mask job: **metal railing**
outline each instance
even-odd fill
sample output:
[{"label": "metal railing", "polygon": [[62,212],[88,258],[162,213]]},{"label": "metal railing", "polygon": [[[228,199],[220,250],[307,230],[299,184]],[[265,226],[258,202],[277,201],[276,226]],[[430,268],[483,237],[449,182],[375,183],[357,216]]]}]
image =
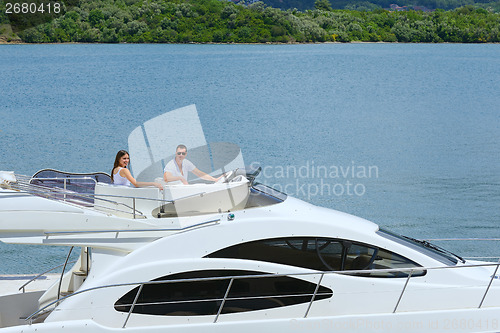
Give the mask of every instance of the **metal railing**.
[{"label": "metal railing", "polygon": [[[76,186],[80,185],[72,181],[76,180],[84,180],[93,182],[93,184],[94,188],[97,183],[97,182],[94,178],[88,177],[84,177],[64,178],[50,177],[48,178],[31,178],[29,186],[30,185],[36,185],[31,182],[34,181],[61,181],[62,179],[63,185],[62,191],[63,197],[63,201],[66,201],[68,195],[74,195],[74,193],[81,193],[79,192],[72,191],[70,192],[67,187],[68,181],[73,184],[71,185]],[[57,189],[60,187],[55,186],[51,186],[43,185],[35,184],[40,187],[44,187],[53,189]]]},{"label": "metal railing", "polygon": [[43,232],[47,237],[53,235],[71,235],[75,234],[98,233],[116,233],[141,232],[147,232],[170,231],[183,231],[211,224],[219,224],[221,220],[219,219],[214,219],[206,221],[184,227],[178,228],[165,228],[143,229],[115,229],[101,230],[103,229],[97,230],[83,230],[65,231]]},{"label": "metal railing", "polygon": [[[74,204],[88,208],[99,208],[117,212],[129,214],[136,218],[137,215],[145,217],[146,216],[135,208],[136,199],[159,201],[159,199],[146,198],[112,195],[97,195],[93,193],[86,193],[71,191],[67,189],[68,179],[71,183],[72,180],[88,180],[94,182],[94,187],[96,183],[95,179],[89,177],[61,178],[32,178],[20,175],[16,175],[18,181],[9,185],[11,188],[23,193],[42,197],[53,200]],[[34,180],[42,181],[47,180],[55,180],[63,182],[63,188],[53,186],[34,184],[30,182]],[[96,200],[112,203],[126,208],[126,210],[116,208],[101,206],[95,203]],[[114,198],[131,199],[133,203],[132,206],[117,201],[106,199],[109,198]],[[93,199],[93,204],[90,203]]]},{"label": "metal railing", "polygon": [[[104,194],[86,193],[71,191],[67,189],[68,183],[75,180],[88,180],[94,182],[94,187],[96,183],[95,179],[88,177],[60,178],[33,178],[21,175],[16,175],[18,182],[9,184],[9,187],[18,191],[18,192],[42,197],[53,200],[60,201],[81,206],[90,209],[95,209],[101,211],[112,211],[110,212],[129,214],[134,220],[138,217],[145,218],[145,214],[136,208],[137,204],[137,200],[150,201],[156,202],[160,206],[168,204],[174,204],[178,201],[195,197],[203,197],[206,193],[205,191],[188,195],[171,200],[144,197]],[[63,187],[34,184],[30,182],[36,180],[42,181],[46,180],[63,181]],[[118,207],[125,207],[123,209],[100,205],[96,201],[114,204]],[[111,199],[123,199],[131,201],[131,205]]]},{"label": "metal railing", "polygon": [[[116,284],[94,287],[78,291],[50,303],[41,308],[26,318],[26,321],[30,324],[42,314],[52,311],[51,307],[60,303],[66,299],[84,293],[108,288],[138,286],[139,287],[131,304],[119,304],[123,307],[130,306],[123,324],[122,328],[125,328],[133,311],[136,306],[173,304],[214,301],[220,302],[220,304],[214,318],[213,323],[217,323],[227,301],[240,300],[244,300],[301,296],[310,296],[303,318],[307,318],[313,303],[319,295],[332,295],[332,293],[319,293],[319,289],[325,275],[337,274],[342,275],[355,275],[375,273],[395,273],[408,272],[408,276],[396,302],[392,313],[396,313],[403,297],[412,278],[416,278],[413,274],[417,271],[444,270],[445,269],[463,269],[481,267],[496,267],[482,296],[482,299],[477,308],[480,309],[483,305],[485,299],[490,291],[493,280],[500,278],[496,275],[500,266],[500,261],[497,263],[490,263],[467,265],[428,267],[420,267],[389,269],[337,271],[298,273],[278,274],[243,275],[205,278],[197,278],[127,283]],[[221,280],[230,280],[222,298],[213,298],[209,299],[205,298],[184,300],[158,302],[150,303],[138,303],[139,297],[145,285],[162,284],[166,284],[207,281],[219,281]],[[313,293],[303,293],[288,295],[281,294],[260,296],[234,297],[228,297],[235,280],[253,278],[257,279],[266,278],[289,277],[291,276],[298,277],[315,276],[319,276]]]},{"label": "metal railing", "polygon": [[61,291],[61,289],[65,272],[69,259],[74,248],[74,246],[73,245],[70,249],[65,261],[63,265],[63,267],[60,278],[57,291],[57,299],[60,299]]},{"label": "metal railing", "polygon": [[72,261],[58,265],[49,269],[37,275],[28,281],[23,284],[18,290],[21,291],[21,289],[24,294],[26,286],[37,280],[48,273],[61,267],[65,266],[65,264],[72,264],[77,262],[77,260],[73,260],[75,261]]},{"label": "metal railing", "polygon": [[[68,191],[64,195],[74,198],[78,198],[83,199],[92,198],[96,200],[100,200],[109,202],[130,209],[128,210],[122,210],[115,208],[108,207],[97,205],[95,203],[91,206],[82,202],[78,202],[73,200],[70,200],[66,197],[63,201],[69,204],[75,204],[73,205],[83,206],[88,209],[97,208],[128,214],[132,215],[135,219],[137,215],[145,217],[143,213],[126,204],[111,200],[109,200],[99,197],[103,197],[107,196],[112,197],[111,195],[103,195],[85,194]],[[63,193],[60,191],[55,190],[49,191],[45,191],[43,190],[39,191],[35,189],[24,189],[17,187],[11,187],[16,189],[19,193],[38,196],[48,199],[52,200],[61,201],[60,197]],[[133,199],[135,205],[135,197],[119,196],[113,196],[118,198],[120,197],[128,199]],[[136,198],[139,199],[159,201],[158,199],[144,198]]]},{"label": "metal railing", "polygon": [[[34,178],[27,176],[15,174],[17,181],[18,182],[10,184],[10,187],[21,190],[34,190],[42,194],[52,193],[52,196],[61,195],[64,201],[68,199],[68,196],[73,196],[76,194],[81,194],[86,192],[72,191],[68,190],[68,185],[75,187],[79,187],[85,190],[93,190],[97,182],[94,178],[86,176],[66,178],[67,177],[46,177],[40,178],[36,177]],[[44,184],[43,182],[53,181],[49,184]],[[80,183],[77,181],[83,181],[87,181],[87,183]],[[85,186],[91,184],[90,188]],[[62,183],[62,187],[58,186]]]}]

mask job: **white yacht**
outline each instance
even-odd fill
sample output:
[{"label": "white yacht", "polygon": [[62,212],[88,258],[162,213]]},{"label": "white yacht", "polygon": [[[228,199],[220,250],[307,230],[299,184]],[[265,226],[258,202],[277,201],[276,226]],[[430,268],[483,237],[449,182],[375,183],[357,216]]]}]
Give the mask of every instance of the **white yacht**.
[{"label": "white yacht", "polygon": [[[141,332],[251,332],[281,329],[302,332],[320,332],[329,329],[342,332],[411,331],[497,332],[500,315],[500,286],[497,273],[499,264],[467,261],[428,243],[396,235],[360,218],[309,204],[256,183],[246,187],[248,194],[245,204],[223,211],[217,208],[211,213],[190,211],[177,214],[175,209],[155,214],[161,206],[175,205],[175,200],[158,204],[159,190],[155,188],[139,189],[125,188],[120,200],[136,200],[135,210],[127,215],[110,213],[110,196],[106,196],[106,206],[97,205],[99,194],[90,196],[67,190],[45,188],[42,178],[34,178],[23,187],[20,179],[0,190],[0,238],[3,242],[82,247],[79,259],[61,279],[45,291],[9,295],[0,297],[0,332],[110,332],[119,329]],[[158,193],[149,200],[142,194],[143,190]],[[191,196],[179,200],[199,202],[200,198]],[[76,186],[76,179],[66,178],[66,183]],[[159,205],[153,210],[147,200]],[[131,189],[139,194],[130,197]]]},{"label": "white yacht", "polygon": [[45,290],[17,293],[0,297],[0,333],[21,332],[173,332],[178,333],[282,331],[291,332],[500,332],[500,298],[499,263],[466,260],[427,242],[397,235],[359,217],[309,204],[256,182],[258,171],[241,168],[225,175],[220,184],[194,184],[178,192],[166,186],[164,192],[154,188],[130,188],[111,185],[106,174],[69,174],[47,169],[30,178],[3,172],[0,196],[0,240],[7,243],[71,246],[81,248],[78,260],[72,264],[67,262],[59,280]]}]

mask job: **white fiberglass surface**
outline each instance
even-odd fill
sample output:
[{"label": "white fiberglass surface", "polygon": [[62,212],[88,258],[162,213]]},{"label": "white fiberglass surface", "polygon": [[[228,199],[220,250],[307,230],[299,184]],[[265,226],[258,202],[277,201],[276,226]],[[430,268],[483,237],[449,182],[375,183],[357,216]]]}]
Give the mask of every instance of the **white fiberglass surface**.
[{"label": "white fiberglass surface", "polygon": [[0,188],[0,212],[13,211],[53,211],[77,213],[81,213],[83,211],[76,207],[64,204],[58,202],[27,194],[20,193],[16,191],[2,190]]}]

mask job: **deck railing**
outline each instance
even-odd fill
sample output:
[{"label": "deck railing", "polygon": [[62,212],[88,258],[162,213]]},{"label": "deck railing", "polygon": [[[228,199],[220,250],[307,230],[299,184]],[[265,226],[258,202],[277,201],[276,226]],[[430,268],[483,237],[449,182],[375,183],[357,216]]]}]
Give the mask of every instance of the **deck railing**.
[{"label": "deck railing", "polygon": [[[163,194],[163,198],[156,198],[120,195],[104,194],[95,194],[94,192],[97,182],[94,178],[86,176],[66,178],[62,177],[40,178],[33,178],[28,176],[15,174],[16,182],[6,184],[1,186],[8,188],[13,189],[21,193],[43,197],[51,200],[62,201],[66,203],[81,206],[103,212],[109,212],[113,214],[124,214],[134,219],[141,218],[155,217],[160,218],[160,215],[164,213],[161,209],[168,204],[175,204],[180,201],[187,199],[198,197],[202,197],[207,194],[206,190],[169,200],[165,199],[166,188],[164,187]],[[156,216],[148,215],[140,211],[137,207],[137,200],[155,202],[160,209],[160,213]],[[285,194],[261,184],[255,183],[252,189],[280,201],[284,200]],[[92,182],[92,186],[84,186],[86,183],[75,183],[75,180]],[[71,190],[67,187],[75,187],[79,190]],[[52,185],[50,181],[56,182]],[[267,188],[267,192],[263,191]]]},{"label": "deck railing", "polygon": [[[81,206],[90,209],[94,209],[100,211],[108,211],[130,215],[133,219],[140,218],[145,218],[146,214],[137,209],[137,201],[139,200],[156,202],[159,206],[167,204],[173,204],[177,201],[205,195],[205,191],[170,200],[155,198],[126,196],[122,195],[98,194],[83,192],[76,192],[67,189],[68,185],[75,180],[81,180],[93,182],[94,188],[96,183],[95,179],[88,177],[58,178],[30,178],[30,177],[16,174],[17,182],[8,185],[9,187],[18,191],[18,192],[42,197],[53,200],[60,201]],[[36,184],[32,183],[32,180],[45,181],[55,181],[62,182],[62,187]],[[109,203],[117,206],[117,208],[102,205],[101,203]],[[127,204],[120,201],[127,201],[132,204]]]},{"label": "deck railing", "polygon": [[[115,284],[94,287],[78,291],[54,301],[41,308],[26,318],[26,321],[30,324],[42,314],[52,311],[55,305],[56,306],[68,298],[81,294],[103,289],[121,287],[139,287],[132,303],[128,304],[120,304],[120,306],[126,307],[131,306],[121,328],[125,328],[135,307],[137,306],[140,294],[145,285],[181,283],[192,282],[229,280],[228,286],[222,298],[213,298],[209,299],[205,298],[185,300],[170,301],[150,303],[139,303],[141,305],[150,305],[177,304],[189,302],[201,302],[214,301],[221,302],[215,315],[213,323],[217,323],[227,301],[236,300],[247,300],[252,299],[289,297],[298,296],[309,296],[310,300],[304,313],[303,318],[307,318],[313,303],[320,294],[319,289],[323,280],[324,276],[333,274],[348,275],[358,275],[374,273],[409,273],[397,300],[395,300],[395,306],[393,312],[395,314],[411,280],[416,278],[413,274],[418,271],[442,270],[455,269],[462,269],[482,267],[496,267],[491,277],[488,284],[485,288],[481,301],[476,308],[480,309],[483,305],[485,300],[490,290],[493,281],[499,278],[497,275],[500,265],[500,260],[496,263],[487,263],[451,266],[385,269],[361,270],[337,271],[298,273],[274,274],[244,275],[203,278],[197,278],[127,283]],[[300,277],[317,276],[318,278],[315,289],[313,293],[302,293],[294,295],[274,295],[239,297],[228,297],[235,280],[253,278],[258,279],[265,278],[292,277]]]},{"label": "deck railing", "polygon": [[24,293],[25,293],[25,289],[27,286],[28,285],[49,273],[59,268],[64,267],[68,264],[72,264],[78,262],[75,260],[64,263],[51,268],[35,276],[28,281],[23,284],[18,290],[23,292]]},{"label": "deck railing", "polygon": [[110,229],[88,230],[82,230],[62,231],[44,232],[44,235],[48,236],[65,235],[87,234],[92,233],[116,233],[116,238],[119,233],[149,232],[154,232],[173,231],[177,232],[184,231],[197,228],[202,226],[206,226],[214,224],[219,224],[221,220],[219,219],[211,219],[183,227],[177,228],[162,228],[140,229]]}]

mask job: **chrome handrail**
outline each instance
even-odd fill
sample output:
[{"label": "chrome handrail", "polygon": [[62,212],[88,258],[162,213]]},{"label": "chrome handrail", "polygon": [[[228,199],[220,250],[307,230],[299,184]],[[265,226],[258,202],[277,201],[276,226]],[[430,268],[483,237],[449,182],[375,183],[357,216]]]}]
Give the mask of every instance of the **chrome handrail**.
[{"label": "chrome handrail", "polygon": [[141,284],[137,292],[132,305],[131,306],[126,318],[122,327],[123,328],[125,328],[130,316],[134,309],[137,301],[143,288],[144,284]]},{"label": "chrome handrail", "polygon": [[[104,198],[99,198],[93,194],[86,194],[75,192],[67,191],[63,192],[63,190],[58,191],[52,190],[45,190],[41,191],[33,190],[26,190],[18,188],[16,190],[20,193],[39,196],[42,196],[47,199],[52,200],[61,201],[57,196],[63,195],[70,195],[76,198],[92,198],[95,200],[99,200],[108,202],[113,203],[117,205],[123,206],[131,210],[134,208],[126,204],[111,200],[108,200]],[[142,216],[146,216],[142,212],[137,210],[134,212],[108,207],[100,206],[94,203],[93,207],[85,206],[88,210],[89,209],[97,207],[101,207],[104,209],[133,215],[134,213],[139,214]],[[64,200],[64,203],[71,204],[79,205],[77,202]],[[143,198],[147,200],[159,201],[160,199]],[[122,198],[133,199],[133,197],[124,197]],[[97,195],[100,196],[112,196],[110,195]]]},{"label": "chrome handrail", "polygon": [[[135,219],[137,214],[142,217],[146,217],[146,215],[140,211],[136,210],[133,212],[116,208],[113,208],[100,205],[93,203],[95,204],[91,207],[86,207],[88,208],[96,210],[101,212],[104,210],[128,214],[132,215]],[[120,205],[125,206],[125,207],[130,209],[131,210],[135,209],[134,208],[123,203],[121,203],[109,200],[106,200],[106,201]],[[96,199],[99,200],[104,200],[106,199]]]},{"label": "chrome handrail", "polygon": [[221,313],[226,301],[233,283],[234,279],[232,277],[229,283],[220,306],[219,307],[217,314],[214,320],[214,323],[216,323]]},{"label": "chrome handrail", "polygon": [[[35,177],[31,178],[28,184],[29,185],[36,185],[31,183],[32,180],[37,180],[41,181],[48,180],[62,180],[63,182],[63,194],[64,198],[63,201],[66,201],[67,191],[67,184],[68,180],[90,180],[94,182],[94,187],[97,183],[97,182],[94,178],[90,177],[70,177],[72,178],[64,177],[44,177],[42,178],[38,177]],[[47,190],[49,188],[53,189],[54,188],[59,188],[56,186],[52,186],[50,187],[46,186]],[[35,184],[40,187],[44,187],[45,186],[41,185]]]},{"label": "chrome handrail", "polygon": [[[94,181],[97,185],[97,181],[94,178],[90,177],[29,177],[30,181],[33,180],[90,180]],[[16,175],[17,178],[20,175]]]},{"label": "chrome handrail", "polygon": [[[33,180],[65,180],[63,181],[70,180],[92,180],[96,185],[97,183],[97,182],[94,178],[90,177],[30,177],[30,181]],[[35,184],[31,184],[29,185],[33,185]]]},{"label": "chrome handrail", "polygon": [[393,311],[393,313],[396,313],[398,307],[402,299],[403,295],[405,292],[408,284],[413,274],[414,270],[411,270],[408,275],[407,279],[406,280],[403,288],[400,295],[395,307]]},{"label": "chrome handrail", "polygon": [[[75,199],[91,199],[112,203],[129,209],[130,211],[109,207],[100,206],[94,202],[93,207],[85,206],[87,208],[97,208],[124,213],[132,215],[135,220],[137,213],[144,218],[146,215],[142,212],[136,209],[136,200],[153,201],[162,205],[171,203],[174,204],[178,201],[198,196],[203,197],[207,192],[201,192],[188,195],[172,200],[161,199],[159,198],[137,197],[121,195],[101,194],[83,193],[71,191],[57,187],[49,187],[26,183],[27,184],[18,184],[14,187],[21,193],[31,194],[33,195],[42,196],[48,199],[56,200],[61,200],[58,196],[63,195],[63,202],[79,205],[80,203],[67,199],[67,196],[71,196]],[[107,199],[108,198],[112,198],[132,200],[132,206],[121,202]],[[65,179],[63,178],[54,178],[57,179]]]},{"label": "chrome handrail", "polygon": [[[184,196],[173,200],[161,199],[157,198],[139,197],[127,196],[121,195],[101,194],[83,193],[70,191],[65,189],[62,190],[69,192],[66,194],[70,194],[77,197],[79,196],[83,197],[92,198],[99,200],[108,201],[108,200],[101,198],[102,197],[118,198],[129,199],[134,199],[154,201],[159,201],[165,203],[175,203],[175,201],[183,200],[188,198],[205,195],[206,193],[205,191]],[[60,188],[54,187],[47,187],[34,184],[26,184],[25,187],[31,187],[40,188],[41,192],[35,191],[23,191],[21,192],[33,194],[47,191],[52,192],[57,192],[57,194],[63,194]],[[116,203],[120,203],[110,200],[108,202]],[[130,209],[132,207],[126,206]],[[56,191],[50,191],[56,189]]]},{"label": "chrome handrail", "polygon": [[119,229],[97,230],[88,230],[66,231],[44,232],[44,235],[48,236],[53,235],[70,235],[74,234],[95,233],[114,233],[137,232],[146,232],[169,231],[182,231],[212,223],[217,224],[222,220],[219,219],[215,219],[206,221],[191,225],[180,228],[166,228],[144,229]]},{"label": "chrome handrail", "polygon": [[[21,291],[22,288],[22,292],[25,293],[25,287],[29,284],[36,280],[40,277],[56,269],[65,265],[64,263],[59,265],[58,265],[49,269],[49,270],[43,272],[37,275],[22,285],[18,290]],[[78,261],[76,260],[68,262],[70,264],[75,263]]]},{"label": "chrome handrail", "polygon": [[[67,185],[68,181],[77,180],[89,180],[94,182],[94,186],[98,183],[94,178],[90,177],[83,177],[63,178],[59,177],[40,178],[38,177],[34,178],[26,176],[15,175],[18,180],[16,183],[10,184],[16,186],[28,187],[32,187],[42,189],[46,191],[55,190],[62,190],[67,191]],[[40,181],[47,180],[54,180],[63,181],[63,188],[55,186],[51,186],[36,184],[31,183],[32,180],[36,180]],[[76,182],[75,185],[79,185]],[[78,193],[80,192],[75,192]]]},{"label": "chrome handrail", "polygon": [[65,261],[64,264],[61,274],[60,280],[58,286],[57,295],[57,299],[59,299],[60,298],[61,290],[63,279],[65,272],[66,266],[68,262],[73,249],[74,249],[74,247],[73,245],[70,249]]},{"label": "chrome handrail", "polygon": [[[221,298],[209,298],[197,299],[170,301],[153,302],[149,302],[139,303],[143,306],[156,305],[160,305],[182,303],[194,303],[202,301],[204,302],[215,301],[223,301],[223,297]],[[301,294],[294,294],[274,295],[258,296],[236,297],[227,298],[226,300],[252,300],[266,298],[270,297],[275,298],[299,297],[308,296],[313,296],[313,293],[303,293]],[[135,303],[131,303],[127,304],[121,304],[118,306],[125,307],[131,306]],[[315,295],[332,295],[332,293],[318,293]]]},{"label": "chrome handrail", "polygon": [[318,282],[316,285],[314,293],[312,296],[311,300],[305,313],[304,318],[307,318],[307,316],[309,312],[313,302],[317,294],[322,280],[324,276],[324,273],[322,273]]},{"label": "chrome handrail", "polygon": [[[230,279],[234,280],[248,278],[261,278],[272,277],[295,276],[328,275],[332,274],[349,275],[365,274],[370,273],[415,272],[413,271],[452,269],[482,267],[496,267],[495,273],[500,268],[500,262],[496,263],[474,264],[469,265],[449,266],[416,267],[406,268],[383,269],[363,270],[338,271],[316,272],[287,273],[277,274],[241,275],[220,277],[200,278],[196,278],[169,280],[138,282],[124,283],[99,286],[77,291],[52,302],[39,309],[25,319],[30,323],[48,308],[55,304],[63,301],[66,299],[80,294],[102,289],[118,287],[176,283],[205,281],[226,280]],[[319,294],[311,294],[281,295],[267,295],[264,297],[278,297],[301,296],[311,296],[308,306],[309,310],[315,300],[313,296]],[[400,295],[400,299],[402,298],[410,279],[419,278],[411,273]],[[261,298],[264,296],[256,296],[254,297],[248,297],[228,298],[232,300],[251,299]],[[170,302],[158,302],[153,304],[167,304],[184,303],[188,301],[174,301]],[[204,301],[208,299],[200,299],[198,300],[189,300],[189,302]],[[490,285],[489,284],[483,298],[488,294]],[[496,277],[496,273],[492,275],[492,279]],[[223,298],[212,299],[215,300],[223,300]],[[218,312],[223,311],[220,307]],[[127,306],[130,304],[125,304],[122,306]],[[395,307],[394,312],[398,309]],[[129,305],[134,305],[136,302]],[[143,305],[148,305],[148,302]]]},{"label": "chrome handrail", "polygon": [[496,277],[496,275],[500,266],[500,258],[493,274],[492,275],[487,288],[478,307],[479,308],[481,308],[482,305],[490,288],[493,281]]},{"label": "chrome handrail", "polygon": [[[31,184],[30,181],[35,179],[36,180],[63,180],[64,186],[63,190],[68,191],[66,188],[66,180],[92,180],[96,184],[98,183],[94,178],[90,177],[78,177],[66,178],[56,177],[38,178],[40,177],[33,178],[28,176],[24,176],[30,180],[16,183],[13,184],[20,185],[26,187],[32,187],[39,188],[46,191],[55,190],[59,191],[62,189],[58,187],[45,186],[37,184]],[[94,197],[101,196],[106,197],[129,198],[127,199],[134,198],[144,200],[160,201],[168,203],[172,203],[178,200],[182,200],[188,198],[196,196],[202,196],[206,194],[205,191],[193,194],[187,195],[183,197],[178,198],[174,200],[158,199],[143,197],[136,197],[117,195],[96,194],[75,192],[70,190],[68,194],[85,196],[88,197]],[[16,177],[25,177],[20,175],[16,175]]]}]

